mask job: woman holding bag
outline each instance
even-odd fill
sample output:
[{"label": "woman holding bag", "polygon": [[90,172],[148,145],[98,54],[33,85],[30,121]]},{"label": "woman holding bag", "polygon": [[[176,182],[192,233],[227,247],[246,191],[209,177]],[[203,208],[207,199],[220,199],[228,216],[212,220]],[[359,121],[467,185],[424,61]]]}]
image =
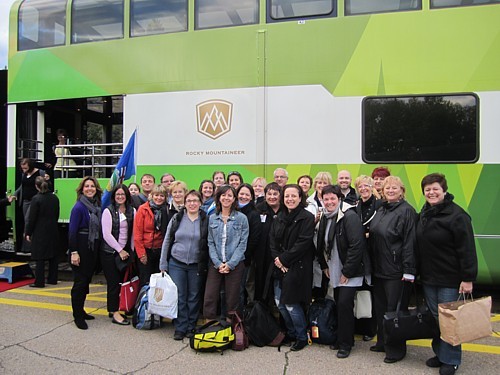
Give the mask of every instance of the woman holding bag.
[{"label": "woman holding bag", "polygon": [[[447,192],[448,188],[445,175],[433,172],[422,179],[421,186],[426,202],[419,215],[416,228],[421,281],[423,285],[427,305],[434,316],[438,319],[438,304],[457,300],[460,293],[471,293],[477,274],[477,259],[473,231],[470,217],[463,209],[453,202],[454,196]],[[461,345],[453,346],[436,337],[432,342],[432,348],[436,356],[426,361],[428,367],[440,367],[439,375],[453,375],[461,363]]]},{"label": "woman holding bag", "polygon": [[102,225],[103,241],[101,249],[101,265],[103,269],[107,284],[107,309],[112,318],[112,323],[120,325],[128,325],[131,323],[121,315],[119,311],[119,304],[120,284],[123,280],[129,257],[134,255],[133,249],[132,233],[135,210],[131,203],[131,197],[127,186],[119,183],[112,191],[109,205],[102,214]]},{"label": "woman holding bag", "polygon": [[177,287],[178,295],[178,309],[177,318],[173,321],[175,329],[174,340],[181,340],[185,337],[191,337],[193,331],[196,326],[200,309],[202,286],[206,276],[208,259],[208,246],[207,242],[208,230],[208,215],[201,209],[202,199],[201,195],[197,190],[192,190],[187,193],[184,203],[184,208],[174,215],[169,223],[162,247],[160,262],[160,271],[168,273]]}]

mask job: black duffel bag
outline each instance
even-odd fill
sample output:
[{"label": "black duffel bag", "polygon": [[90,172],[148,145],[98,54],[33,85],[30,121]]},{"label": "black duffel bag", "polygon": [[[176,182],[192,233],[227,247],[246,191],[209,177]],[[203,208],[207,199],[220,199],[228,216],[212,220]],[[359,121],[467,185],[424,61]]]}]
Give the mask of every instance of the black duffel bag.
[{"label": "black duffel bag", "polygon": [[258,347],[269,346],[279,346],[286,335],[281,330],[279,325],[267,306],[263,302],[257,301],[245,307],[244,314],[244,324],[245,330],[251,342]]},{"label": "black duffel bag", "polygon": [[337,339],[337,321],[336,304],[334,300],[321,298],[315,300],[310,306],[308,312],[309,327],[311,331],[311,338],[313,342],[328,345],[332,345],[336,343]]}]

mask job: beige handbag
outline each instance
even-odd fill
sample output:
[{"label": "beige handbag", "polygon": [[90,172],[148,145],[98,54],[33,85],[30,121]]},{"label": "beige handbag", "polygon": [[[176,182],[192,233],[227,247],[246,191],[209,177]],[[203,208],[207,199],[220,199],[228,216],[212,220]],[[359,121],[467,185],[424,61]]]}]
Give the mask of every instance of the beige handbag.
[{"label": "beige handbag", "polygon": [[367,290],[358,290],[355,295],[354,306],[354,315],[356,319],[368,318],[372,318],[372,305],[371,292]]},{"label": "beige handbag", "polygon": [[461,294],[462,298],[455,302],[443,303],[438,305],[440,331],[442,340],[454,346],[459,345],[463,343],[490,336],[492,332],[492,328],[490,319],[492,302],[491,296],[474,300],[470,294],[471,299],[466,299],[465,295]]}]

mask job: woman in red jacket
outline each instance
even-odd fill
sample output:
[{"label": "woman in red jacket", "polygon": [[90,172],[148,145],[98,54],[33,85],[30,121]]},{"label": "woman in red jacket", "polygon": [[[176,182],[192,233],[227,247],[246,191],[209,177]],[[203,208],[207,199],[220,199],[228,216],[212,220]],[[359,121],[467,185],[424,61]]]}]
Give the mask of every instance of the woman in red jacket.
[{"label": "woman in red jacket", "polygon": [[156,185],[153,189],[147,202],[139,207],[134,222],[134,245],[138,259],[139,273],[141,287],[149,282],[151,274],[160,272],[159,265],[162,245],[168,222],[168,209],[166,204],[167,196],[167,190],[161,185]]}]

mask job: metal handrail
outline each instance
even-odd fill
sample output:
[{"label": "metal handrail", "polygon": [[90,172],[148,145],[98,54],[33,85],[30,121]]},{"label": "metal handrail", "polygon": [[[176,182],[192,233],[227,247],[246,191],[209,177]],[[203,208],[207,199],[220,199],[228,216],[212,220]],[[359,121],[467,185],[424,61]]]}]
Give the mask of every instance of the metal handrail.
[{"label": "metal handrail", "polygon": [[[68,178],[70,170],[85,170],[83,171],[90,169],[90,175],[97,177],[106,177],[101,175],[104,169],[104,174],[106,169],[114,169],[117,164],[100,164],[98,159],[105,158],[121,158],[123,147],[123,143],[104,143],[90,144],[79,144],[57,145],[54,147],[69,150],[69,155],[65,155],[64,151],[60,157],[63,160],[61,168],[62,172],[62,178]],[[83,159],[84,163],[89,162],[88,164],[80,165],[70,165],[64,161],[66,159]],[[107,147],[111,147],[112,151],[117,150],[117,153],[97,153]],[[71,149],[83,149],[84,154],[71,153]]]}]

